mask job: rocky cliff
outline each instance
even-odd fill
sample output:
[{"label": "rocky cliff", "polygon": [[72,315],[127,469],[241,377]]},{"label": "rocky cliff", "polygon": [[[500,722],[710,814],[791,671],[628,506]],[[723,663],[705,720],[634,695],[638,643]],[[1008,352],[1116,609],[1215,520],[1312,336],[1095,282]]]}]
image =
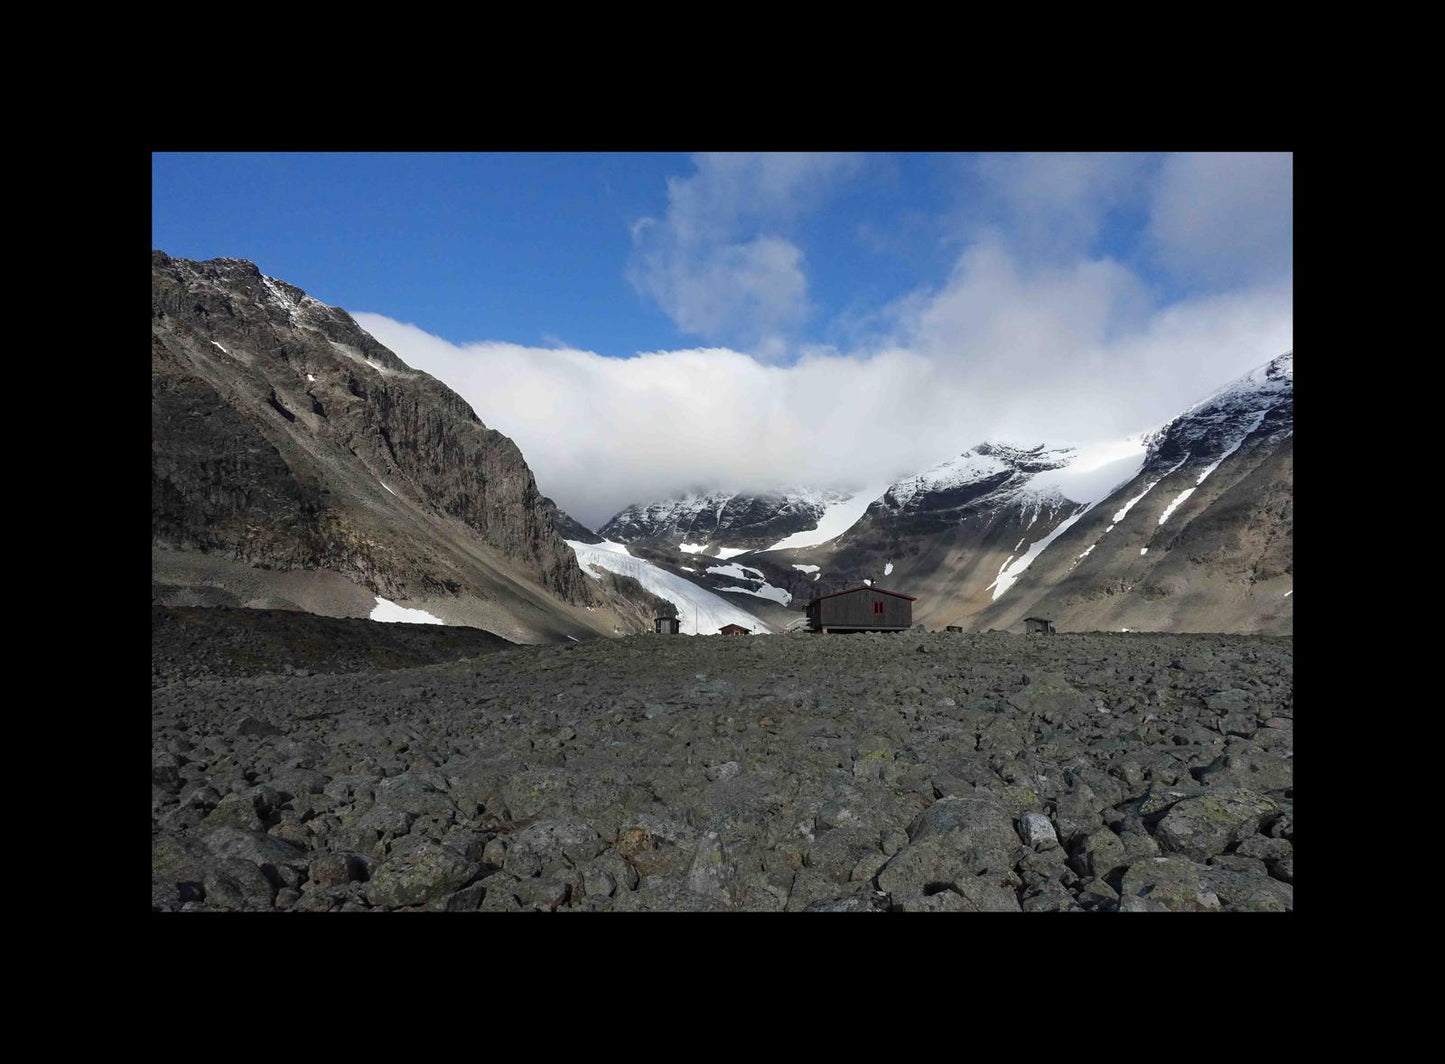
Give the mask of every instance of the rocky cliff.
[{"label": "rocky cliff", "polygon": [[[486,427],[463,399],[433,377],[411,369],[348,316],[240,259],[181,260],[157,251],[152,257],[152,539],[160,551],[203,552],[263,570],[313,570],[334,573],[391,600],[467,595],[505,613],[555,613],[554,605],[593,606],[602,598],[552,524],[550,511],[521,453],[510,439]],[[537,632],[536,616],[521,626]]]}]

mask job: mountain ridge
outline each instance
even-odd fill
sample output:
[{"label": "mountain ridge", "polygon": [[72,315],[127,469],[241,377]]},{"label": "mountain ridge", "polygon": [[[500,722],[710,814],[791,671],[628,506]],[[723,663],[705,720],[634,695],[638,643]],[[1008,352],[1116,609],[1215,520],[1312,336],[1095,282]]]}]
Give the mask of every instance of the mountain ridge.
[{"label": "mountain ridge", "polygon": [[[554,529],[548,506],[515,442],[484,424],[470,405],[445,384],[409,366],[358,326],[345,310],[328,306],[243,259],[187,260],[152,251],[152,524],[154,597],[186,593],[234,606],[235,562],[247,567],[248,602],[353,616],[367,614],[368,596],[426,603],[426,608],[520,642],[613,633],[616,621],[589,615],[604,610],[608,598]],[[316,573],[309,589],[296,579],[258,594],[250,583],[287,573]],[[214,559],[212,587],[197,565]],[[342,577],[357,591],[325,578],[325,573]]]},{"label": "mountain ridge", "polygon": [[[1238,586],[1246,569],[1253,584],[1292,574],[1292,354],[1291,350],[1225,385],[1157,427],[1110,443],[1068,446],[987,441],[886,486],[847,527],[815,543],[804,529],[790,537],[801,545],[702,537],[701,546],[725,560],[735,558],[759,575],[753,584],[787,589],[796,609],[809,597],[871,580],[911,581],[920,595],[915,620],[971,626],[1018,626],[1020,601],[1059,613],[1063,625],[1124,619],[1176,631],[1190,616],[1219,617],[1226,630],[1286,632],[1292,626],[1292,601],[1259,605],[1252,619]],[[666,568],[689,569],[676,554],[698,550],[673,513],[698,514],[731,495],[722,491],[628,506],[603,528],[630,535],[629,543]],[[1186,601],[1199,581],[1219,583],[1213,595],[1237,603],[1228,609],[1200,600],[1181,612],[1118,607],[1126,599]],[[1194,546],[1192,569],[1171,564],[1156,579],[1148,576],[1174,548]],[[1238,489],[1251,499],[1235,498],[1228,490],[1271,456],[1279,458],[1256,484]],[[1134,564],[1103,558],[1127,537]],[[1102,595],[1116,599],[1113,609],[1083,608],[1078,604]],[[1209,565],[1228,567],[1231,577],[1203,574]],[[1102,589],[1087,585],[1094,572],[1107,572]],[[1066,581],[1068,588],[1051,595],[1046,580]],[[1131,531],[1109,539],[1116,526],[1128,523]],[[752,516],[758,526],[769,518],[765,510]],[[1145,515],[1154,525],[1140,534]],[[1207,520],[1202,511],[1221,506]]]}]

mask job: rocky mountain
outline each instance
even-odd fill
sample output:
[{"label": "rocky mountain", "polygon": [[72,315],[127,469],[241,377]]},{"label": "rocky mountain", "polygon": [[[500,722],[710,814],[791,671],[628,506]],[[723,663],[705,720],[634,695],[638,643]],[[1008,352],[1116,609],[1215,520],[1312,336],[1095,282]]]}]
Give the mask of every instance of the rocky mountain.
[{"label": "rocky mountain", "polygon": [[181,260],[157,251],[152,256],[152,496],[153,602],[169,605],[243,605],[300,609],[336,616],[368,616],[385,601],[410,603],[433,619],[481,627],[518,642],[613,633],[619,625],[597,583],[583,572],[553,523],[559,512],[540,494],[528,465],[512,440],[485,426],[465,401],[430,375],[413,370],[358,326],[349,315],[239,259]]},{"label": "rocky mountain", "polygon": [[[645,557],[716,589],[722,577],[715,564],[702,568],[684,554],[705,543],[750,581],[731,585],[772,604],[738,600],[778,628],[789,623],[777,609],[801,610],[809,597],[870,581],[919,596],[914,619],[931,626],[1016,627],[1032,612],[1052,617],[1059,627],[1288,633],[1292,626],[1292,354],[1286,354],[1233,382],[1156,429],[1114,442],[1074,447],[986,442],[873,493],[807,493],[822,504],[792,511],[800,528],[781,540],[717,533],[735,497],[724,493],[629,507],[602,528],[603,535],[633,536]],[[778,514],[780,497],[748,496],[752,528],[767,525],[767,500]]]},{"label": "rocky mountain", "polygon": [[1223,388],[1145,437],[1147,452],[1139,472],[1076,521],[971,622],[974,627],[1010,627],[1027,615],[1053,616],[1068,629],[1264,632],[1292,632],[1293,484],[1293,353],[1281,356]]},{"label": "rocky mountain", "polygon": [[763,549],[791,534],[815,528],[828,507],[846,497],[845,493],[827,490],[787,489],[757,494],[728,492],[692,493],[675,498],[626,507],[598,530],[603,538],[613,542],[686,544],[704,547],[706,553],[721,554]]},{"label": "rocky mountain", "polygon": [[582,525],[558,507],[551,498],[543,498],[542,503],[551,527],[566,541],[578,541],[591,544],[602,543],[604,539]]}]

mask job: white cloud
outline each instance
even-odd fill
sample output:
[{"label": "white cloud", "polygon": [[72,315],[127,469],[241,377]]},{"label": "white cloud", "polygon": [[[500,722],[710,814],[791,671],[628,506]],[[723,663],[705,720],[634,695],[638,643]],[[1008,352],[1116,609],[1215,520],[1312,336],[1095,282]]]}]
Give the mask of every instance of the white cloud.
[{"label": "white cloud", "polygon": [[1008,230],[1011,246],[1026,256],[1052,257],[1089,250],[1109,213],[1137,195],[1155,165],[1152,157],[1125,153],[1027,153],[1023,154],[985,154],[971,158],[970,163],[981,188],[977,203],[965,215],[965,219],[991,218]]},{"label": "white cloud", "polygon": [[[851,156],[699,156],[694,176],[670,181],[666,217],[640,221],[634,231],[633,282],[662,305],[686,331],[749,347],[748,354],[723,345],[613,359],[569,347],[533,348],[502,342],[456,345],[380,315],[357,313],[359,323],[410,364],[443,380],[471,403],[484,422],[516,440],[544,491],[581,522],[595,528],[623,506],[691,489],[757,490],[786,486],[857,487],[918,471],[988,438],[1019,443],[1089,444],[1152,428],[1232,379],[1293,347],[1288,156],[1269,159],[1221,157],[1015,156],[979,160],[969,179],[987,202],[967,222],[964,247],[942,285],[917,289],[869,316],[866,342],[844,351],[787,336],[807,318],[807,281],[801,249],[777,232],[818,203],[827,182],[859,168]],[[1208,276],[1213,282],[1162,305],[1159,278],[1096,248],[1108,214],[1132,204],[1148,250],[1177,277]]]},{"label": "white cloud", "polygon": [[694,176],[668,180],[668,208],[663,219],[641,218],[632,226],[633,254],[627,276],[638,292],[654,300],[684,334],[745,345],[764,358],[784,352],[783,338],[801,326],[811,312],[802,250],[783,233],[802,211],[817,202],[834,179],[856,170],[862,161],[854,155],[791,153],[718,154],[696,155]]},{"label": "white cloud", "polygon": [[623,506],[684,490],[720,487],[749,490],[798,484],[853,487],[914,472],[985,439],[1070,443],[1090,442],[1151,428],[1232,378],[1293,347],[1288,291],[1272,290],[1213,297],[1150,314],[1139,303],[1137,281],[1115,263],[1097,263],[1035,277],[1021,274],[1003,250],[994,247],[973,253],[944,289],[914,306],[900,329],[901,344],[866,354],[810,353],[785,368],[724,348],[648,353],[616,360],[585,351],[532,348],[497,341],[459,346],[376,314],[356,313],[358,322],[404,360],[446,382],[471,403],[485,423],[515,439],[546,493],[581,522],[595,528]]},{"label": "white cloud", "polygon": [[1233,286],[1256,279],[1276,280],[1287,275],[1292,267],[1293,158],[1291,153],[1186,153],[1166,157],[1152,198],[1149,235],[1160,263],[1184,281]]}]

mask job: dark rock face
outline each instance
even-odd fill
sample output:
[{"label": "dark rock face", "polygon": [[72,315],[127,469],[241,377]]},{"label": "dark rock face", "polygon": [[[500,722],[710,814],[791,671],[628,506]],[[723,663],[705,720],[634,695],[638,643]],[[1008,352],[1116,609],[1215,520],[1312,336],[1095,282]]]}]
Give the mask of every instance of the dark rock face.
[{"label": "dark rock face", "polygon": [[843,497],[838,492],[785,490],[755,494],[716,492],[629,506],[613,517],[599,530],[603,537],[616,542],[675,544],[684,542],[760,550],[795,532],[813,529],[829,504]]},{"label": "dark rock face", "polygon": [[331,569],[386,597],[454,593],[477,584],[467,542],[483,544],[519,567],[549,592],[570,603],[594,603],[595,593],[550,521],[548,509],[519,450],[508,438],[484,426],[464,400],[432,377],[412,370],[357,326],[345,311],[322,304],[291,285],[263,276],[253,264],[232,258],[191,263],[155,251],[152,260],[152,537],[161,546],[222,554],[267,569]]},{"label": "dark rock face", "polygon": [[553,529],[565,540],[594,544],[603,542],[603,538],[582,525],[561,509],[549,498],[543,498],[542,503]]},{"label": "dark rock face", "polygon": [[269,674],[187,673],[152,690],[152,909],[539,911],[641,910],[906,911],[1287,911],[1293,908],[1292,641],[1279,637],[1068,634],[1049,637],[908,633],[898,636],[640,637],[514,648],[416,667],[321,673],[332,649]]}]

